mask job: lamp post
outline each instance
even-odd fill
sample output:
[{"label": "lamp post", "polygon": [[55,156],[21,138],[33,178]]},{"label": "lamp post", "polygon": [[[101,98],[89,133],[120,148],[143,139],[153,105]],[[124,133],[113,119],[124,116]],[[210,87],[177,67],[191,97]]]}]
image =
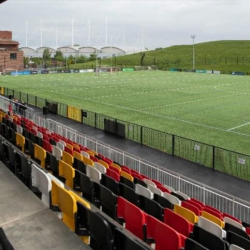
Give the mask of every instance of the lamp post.
[{"label": "lamp post", "polygon": [[195,56],[194,43],[194,39],[197,37],[195,35],[191,35],[191,37],[193,40],[193,70],[195,70]]}]

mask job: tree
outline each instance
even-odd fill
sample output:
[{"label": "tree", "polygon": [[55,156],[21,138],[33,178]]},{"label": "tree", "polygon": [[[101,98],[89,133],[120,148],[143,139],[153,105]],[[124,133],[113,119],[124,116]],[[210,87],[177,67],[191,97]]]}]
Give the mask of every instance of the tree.
[{"label": "tree", "polygon": [[97,56],[97,54],[90,54],[90,57],[89,55],[88,61],[92,61],[96,60]]},{"label": "tree", "polygon": [[43,52],[43,60],[45,64],[45,68],[46,70],[47,64],[51,59],[51,54],[48,48],[46,48]]},{"label": "tree", "polygon": [[62,52],[57,50],[54,56],[54,58],[56,61],[60,61],[60,62],[64,61],[63,53]]},{"label": "tree", "polygon": [[76,61],[78,63],[85,63],[87,60],[88,59],[84,56],[82,55],[78,57],[77,56]]},{"label": "tree", "polygon": [[23,58],[24,68],[26,68],[27,67],[29,62],[29,58],[24,56]]}]

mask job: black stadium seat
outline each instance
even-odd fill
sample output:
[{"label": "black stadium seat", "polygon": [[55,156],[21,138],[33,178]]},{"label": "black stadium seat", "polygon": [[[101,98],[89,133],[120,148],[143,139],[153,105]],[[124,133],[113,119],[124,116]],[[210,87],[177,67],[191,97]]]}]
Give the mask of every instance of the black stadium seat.
[{"label": "black stadium seat", "polygon": [[229,244],[233,244],[238,246],[244,249],[250,249],[250,241],[242,237],[237,234],[230,231],[227,231],[227,235],[226,238],[229,243]]},{"label": "black stadium seat", "polygon": [[119,183],[112,178],[104,174],[102,174],[101,184],[110,190],[115,194],[118,195],[119,187]]},{"label": "black stadium seat", "polygon": [[174,206],[170,201],[163,197],[157,194],[154,194],[154,200],[160,204],[163,208],[168,208],[172,210],[174,209]]},{"label": "black stadium seat", "polygon": [[223,228],[227,231],[230,231],[248,240],[249,240],[249,236],[246,232],[241,229],[234,226],[228,223],[225,223],[225,228]]},{"label": "black stadium seat", "polygon": [[185,241],[185,250],[210,250],[197,242],[189,238],[188,237]]},{"label": "black stadium seat", "polygon": [[143,245],[139,242],[131,237],[129,237],[125,234],[123,229],[117,228],[115,230],[115,240],[116,250],[149,250],[152,248]]},{"label": "black stadium seat", "polygon": [[122,183],[119,183],[119,195],[121,196],[133,204],[137,206],[141,206],[140,205],[139,195],[136,193],[135,193],[134,189],[131,188]]},{"label": "black stadium seat", "polygon": [[0,230],[0,249],[3,250],[14,250],[13,246],[12,245],[8,239],[3,229],[1,227]]}]

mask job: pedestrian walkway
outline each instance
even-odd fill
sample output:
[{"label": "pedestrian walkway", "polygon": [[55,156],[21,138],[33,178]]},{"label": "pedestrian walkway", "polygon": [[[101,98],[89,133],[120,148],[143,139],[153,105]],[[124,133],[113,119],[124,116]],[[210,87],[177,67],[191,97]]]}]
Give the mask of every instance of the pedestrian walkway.
[{"label": "pedestrian walkway", "polygon": [[[165,153],[126,139],[116,136],[106,132],[80,123],[58,115],[52,114],[48,114],[46,117],[70,127],[87,136],[110,145],[140,158],[148,161],[167,169],[175,172],[179,175],[181,175],[211,187],[243,200],[250,202],[250,182],[238,178],[218,171],[214,171],[211,169],[189,161]],[[32,107],[35,113],[44,117],[40,108]]]}]

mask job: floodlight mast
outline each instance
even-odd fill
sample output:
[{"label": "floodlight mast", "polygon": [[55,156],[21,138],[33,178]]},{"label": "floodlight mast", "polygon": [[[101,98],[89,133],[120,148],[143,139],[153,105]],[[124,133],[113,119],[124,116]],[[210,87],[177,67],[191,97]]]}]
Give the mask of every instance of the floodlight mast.
[{"label": "floodlight mast", "polygon": [[194,44],[194,40],[196,37],[196,35],[191,35],[191,37],[193,40],[193,70],[195,70],[195,53]]}]

